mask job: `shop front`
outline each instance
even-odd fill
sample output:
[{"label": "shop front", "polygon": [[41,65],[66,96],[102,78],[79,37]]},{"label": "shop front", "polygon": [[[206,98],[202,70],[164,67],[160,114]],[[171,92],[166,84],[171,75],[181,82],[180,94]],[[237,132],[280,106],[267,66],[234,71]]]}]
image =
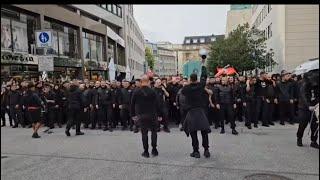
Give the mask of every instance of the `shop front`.
[{"label": "shop front", "polygon": [[70,80],[75,79],[82,79],[82,69],[81,60],[77,59],[73,59],[65,58],[54,57],[54,71],[55,72],[49,73],[49,78],[51,74],[54,81],[58,79],[66,79]]},{"label": "shop front", "polygon": [[22,79],[26,78],[27,79],[31,79],[35,78],[36,80],[39,76],[38,67],[38,57],[34,55],[26,54],[22,54],[9,52],[5,52],[1,51],[1,81],[10,79],[11,78],[15,78]]},{"label": "shop front", "polygon": [[92,80],[100,80],[105,79],[103,80],[108,80],[108,79],[107,62],[100,62],[90,61],[86,61],[84,65],[85,73],[84,78]]}]

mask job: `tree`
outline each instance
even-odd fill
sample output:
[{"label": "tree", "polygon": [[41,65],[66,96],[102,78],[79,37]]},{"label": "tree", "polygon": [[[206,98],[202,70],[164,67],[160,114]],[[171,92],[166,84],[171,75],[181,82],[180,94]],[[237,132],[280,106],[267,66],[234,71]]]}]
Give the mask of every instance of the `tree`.
[{"label": "tree", "polygon": [[155,59],[152,53],[152,50],[148,47],[146,47],[145,52],[145,58],[147,62],[150,69],[153,70],[154,68]]},{"label": "tree", "polygon": [[274,62],[273,57],[273,53],[267,52],[266,49],[265,39],[262,31],[255,29],[249,28],[249,24],[247,22],[246,24],[239,26],[229,34],[228,38],[222,39],[218,39],[211,44],[210,50],[209,57],[207,61],[207,65],[210,72],[214,72],[217,67],[223,67],[229,64],[231,66],[235,67],[239,73],[240,72],[254,69],[257,67],[262,69]]}]

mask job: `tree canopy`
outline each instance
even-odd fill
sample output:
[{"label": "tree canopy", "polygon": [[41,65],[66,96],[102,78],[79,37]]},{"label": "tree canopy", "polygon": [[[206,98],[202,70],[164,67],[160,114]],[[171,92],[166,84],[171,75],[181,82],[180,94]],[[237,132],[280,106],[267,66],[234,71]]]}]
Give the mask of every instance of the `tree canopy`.
[{"label": "tree canopy", "polygon": [[152,53],[152,50],[148,47],[146,47],[145,52],[145,58],[147,62],[150,69],[153,70],[154,68],[155,59]]},{"label": "tree canopy", "polygon": [[233,66],[239,72],[256,69],[255,67],[262,69],[269,65],[274,64],[273,55],[273,51],[267,51],[266,48],[265,38],[263,32],[249,27],[248,23],[241,26],[239,25],[236,29],[231,32],[227,38],[223,39],[218,39],[211,44],[207,65],[210,72],[215,72],[217,67],[223,67],[227,65]]}]

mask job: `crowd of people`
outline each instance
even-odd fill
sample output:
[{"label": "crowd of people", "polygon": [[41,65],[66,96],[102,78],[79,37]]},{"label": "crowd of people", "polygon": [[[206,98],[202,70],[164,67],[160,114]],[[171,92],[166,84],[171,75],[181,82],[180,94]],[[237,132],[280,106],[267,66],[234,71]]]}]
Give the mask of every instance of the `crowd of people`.
[{"label": "crowd of people", "polygon": [[[190,98],[193,91],[200,88],[184,88],[192,82],[192,77],[179,79],[170,77],[166,78],[150,77],[150,87],[155,93],[160,111],[156,131],[160,131],[162,125],[165,132],[170,132],[169,122],[173,122],[180,126],[180,131],[186,131],[184,123],[192,106],[197,102],[196,108],[201,107],[209,124],[216,129],[220,128],[220,134],[225,133],[225,124],[230,124],[232,134],[237,135],[236,126],[236,121],[243,122],[248,129],[257,128],[259,124],[266,127],[273,126],[278,120],[281,125],[299,123],[301,127],[297,134],[298,140],[298,145],[302,146],[302,137],[305,127],[308,123],[301,124],[301,116],[307,120],[307,114],[302,112],[306,107],[319,103],[319,89],[313,89],[305,95],[301,88],[304,82],[302,77],[282,70],[281,74],[269,74],[265,72],[261,72],[259,77],[247,76],[237,76],[205,77],[204,91],[201,95]],[[32,138],[39,138],[38,131],[42,124],[53,130],[57,125],[60,129],[66,123],[66,135],[70,136],[70,129],[75,126],[76,135],[83,135],[79,128],[83,123],[83,128],[98,129],[111,132],[120,125],[122,130],[128,129],[136,134],[141,128],[141,124],[135,123],[132,105],[133,101],[133,94],[141,89],[142,79],[115,81],[110,82],[106,80],[96,81],[85,79],[54,83],[50,81],[40,81],[36,82],[24,80],[20,81],[12,79],[2,83],[1,98],[1,112],[2,126],[6,126],[5,114],[8,114],[10,126],[14,128],[20,127],[32,127],[34,131]],[[316,132],[312,136],[312,147],[318,147]],[[315,131],[313,126],[312,131]]]}]

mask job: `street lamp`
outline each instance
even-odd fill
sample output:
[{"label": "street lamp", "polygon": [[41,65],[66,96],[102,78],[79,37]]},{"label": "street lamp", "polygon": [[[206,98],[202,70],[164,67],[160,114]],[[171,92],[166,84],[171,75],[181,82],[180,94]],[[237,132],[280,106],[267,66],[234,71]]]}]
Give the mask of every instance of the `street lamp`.
[{"label": "street lamp", "polygon": [[202,49],[199,50],[199,55],[200,55],[202,59],[202,63],[204,64],[205,60],[206,59],[208,54],[207,50],[202,48]]}]

